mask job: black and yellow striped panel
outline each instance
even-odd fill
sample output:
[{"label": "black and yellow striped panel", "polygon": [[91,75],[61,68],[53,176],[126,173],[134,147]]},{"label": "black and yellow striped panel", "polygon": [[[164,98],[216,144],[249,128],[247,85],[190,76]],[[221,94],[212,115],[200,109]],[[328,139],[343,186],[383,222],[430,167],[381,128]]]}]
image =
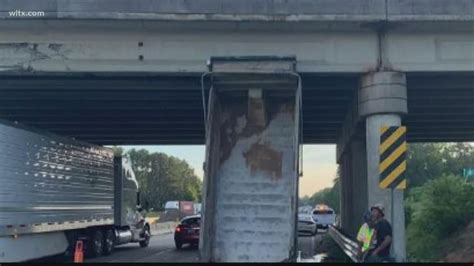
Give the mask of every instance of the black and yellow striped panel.
[{"label": "black and yellow striped panel", "polygon": [[380,140],[380,163],[379,168],[380,178],[379,187],[383,189],[406,189],[407,185],[406,174],[406,154],[407,150],[406,137],[406,127],[402,126],[394,126],[390,127],[382,127],[380,131],[381,135]]}]

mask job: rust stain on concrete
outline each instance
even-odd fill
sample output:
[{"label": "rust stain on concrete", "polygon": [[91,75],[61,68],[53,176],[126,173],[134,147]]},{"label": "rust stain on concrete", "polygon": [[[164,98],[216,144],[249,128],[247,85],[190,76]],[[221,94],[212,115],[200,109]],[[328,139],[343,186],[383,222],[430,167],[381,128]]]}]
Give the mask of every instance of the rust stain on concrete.
[{"label": "rust stain on concrete", "polygon": [[[249,137],[253,135],[257,135],[263,132],[267,126],[263,116],[264,111],[263,106],[263,102],[258,103],[258,101],[255,102],[258,111],[253,112],[248,110],[252,110],[255,108],[248,108],[248,103],[246,98],[239,98],[221,105],[222,109],[219,115],[220,119],[220,140],[221,152],[220,163],[222,163],[228,159],[232,150],[239,139]],[[244,125],[240,125],[239,121],[245,121]]]},{"label": "rust stain on concrete", "polygon": [[244,153],[244,157],[246,161],[247,166],[250,167],[251,172],[254,173],[258,170],[269,173],[274,181],[281,179],[282,175],[282,153],[272,148],[269,144],[254,143],[247,152]]}]

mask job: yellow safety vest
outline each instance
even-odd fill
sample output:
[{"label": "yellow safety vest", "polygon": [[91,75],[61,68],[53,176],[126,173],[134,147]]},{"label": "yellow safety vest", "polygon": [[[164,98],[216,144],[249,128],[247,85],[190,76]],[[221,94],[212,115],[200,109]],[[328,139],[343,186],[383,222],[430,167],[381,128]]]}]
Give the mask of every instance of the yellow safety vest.
[{"label": "yellow safety vest", "polygon": [[374,233],[375,230],[370,228],[367,224],[368,223],[364,223],[359,230],[357,237],[357,240],[362,242],[363,243],[362,247],[362,251],[364,252],[370,248],[372,237]]}]

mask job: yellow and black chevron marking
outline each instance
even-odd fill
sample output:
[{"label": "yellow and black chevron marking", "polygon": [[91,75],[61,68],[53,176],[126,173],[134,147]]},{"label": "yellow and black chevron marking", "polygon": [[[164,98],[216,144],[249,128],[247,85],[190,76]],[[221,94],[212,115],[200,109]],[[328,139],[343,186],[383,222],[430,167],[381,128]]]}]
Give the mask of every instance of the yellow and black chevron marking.
[{"label": "yellow and black chevron marking", "polygon": [[407,182],[405,174],[406,170],[406,153],[407,149],[406,138],[406,127],[402,126],[395,126],[391,127],[382,127],[380,131],[381,135],[380,142],[380,163],[379,168],[380,178],[379,187],[383,189],[391,188],[392,189],[406,189],[407,185]]}]

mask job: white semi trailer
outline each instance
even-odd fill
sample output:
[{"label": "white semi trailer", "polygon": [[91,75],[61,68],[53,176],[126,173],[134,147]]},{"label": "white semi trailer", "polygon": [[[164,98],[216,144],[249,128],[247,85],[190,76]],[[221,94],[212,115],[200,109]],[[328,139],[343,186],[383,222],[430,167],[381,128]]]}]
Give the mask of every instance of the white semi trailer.
[{"label": "white semi trailer", "polygon": [[138,185],[128,157],[116,157],[111,149],[73,140],[5,121],[0,121],[0,262],[11,262],[26,261],[58,254],[72,254],[77,240],[83,240],[86,256],[95,257],[111,253],[116,245],[137,241],[141,247],[147,247],[150,239],[150,227],[140,213]]}]

